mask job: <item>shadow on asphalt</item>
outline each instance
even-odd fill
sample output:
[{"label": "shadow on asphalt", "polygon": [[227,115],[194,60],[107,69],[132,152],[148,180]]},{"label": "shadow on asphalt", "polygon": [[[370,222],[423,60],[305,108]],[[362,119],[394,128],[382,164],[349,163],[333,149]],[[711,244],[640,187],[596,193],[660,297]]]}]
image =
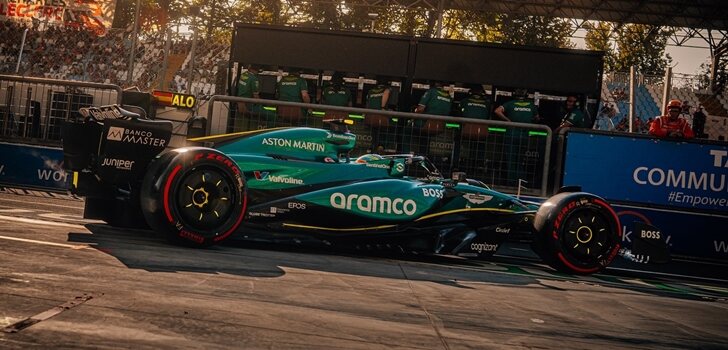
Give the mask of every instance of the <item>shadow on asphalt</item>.
[{"label": "shadow on asphalt", "polygon": [[[273,278],[285,275],[285,269],[301,269],[332,273],[395,279],[426,281],[459,288],[471,288],[468,283],[484,283],[511,286],[541,286],[546,288],[567,291],[571,288],[556,287],[546,281],[566,281],[579,284],[600,285],[632,292],[636,291],[662,297],[710,301],[728,299],[728,295],[709,288],[703,289],[693,284],[686,286],[677,281],[661,278],[641,278],[629,275],[629,281],[618,276],[598,275],[583,277],[563,274],[537,262],[513,260],[497,256],[488,261],[477,261],[445,256],[420,255],[397,253],[377,253],[335,249],[321,245],[261,243],[237,240],[231,240],[222,245],[203,249],[189,248],[171,245],[164,239],[147,230],[120,229],[101,224],[87,224],[86,228],[94,234],[69,233],[69,242],[89,244],[94,248],[113,257],[131,269],[141,269],[152,272],[190,272],[212,274],[226,274],[253,277]],[[604,290],[610,293],[615,290]]]}]

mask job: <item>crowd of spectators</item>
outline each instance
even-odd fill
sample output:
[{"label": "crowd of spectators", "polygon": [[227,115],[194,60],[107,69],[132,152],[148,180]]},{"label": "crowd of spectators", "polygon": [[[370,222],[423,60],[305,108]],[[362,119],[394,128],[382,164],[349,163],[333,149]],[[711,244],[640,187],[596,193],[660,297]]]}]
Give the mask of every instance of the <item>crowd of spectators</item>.
[{"label": "crowd of spectators", "polygon": [[0,21],[0,73],[9,73],[14,72],[17,59],[22,38],[22,33],[23,29],[17,27],[14,22],[6,22]]},{"label": "crowd of spectators", "polygon": [[187,92],[188,84],[192,94],[211,95],[215,93],[216,82],[216,78],[218,71],[218,61],[226,60],[229,55],[229,44],[212,41],[205,41],[199,40],[195,52],[192,76],[192,82],[188,82],[190,75],[190,62],[192,58],[191,54],[187,55],[186,59],[180,68],[175,74],[173,80],[169,83],[169,87],[172,91],[179,92]]},{"label": "crowd of spectators", "polygon": [[[649,124],[651,117],[647,122],[643,122],[640,118],[634,118],[632,125],[632,132],[635,133],[646,134],[649,129]],[[615,130],[623,132],[629,132],[629,121],[628,117],[623,117],[615,126]]]},{"label": "crowd of spectators", "polygon": [[49,26],[41,31],[37,23],[27,25],[23,23],[7,21],[0,23],[0,44],[3,54],[0,69],[3,73],[14,73],[21,44],[23,31],[28,29],[18,74],[29,76],[63,79],[115,83],[119,82],[118,72],[128,66],[121,53],[128,52],[131,44],[123,31],[111,32],[101,38],[93,32],[82,28],[70,27]]},{"label": "crowd of spectators", "polygon": [[[603,101],[602,106],[596,118],[593,128],[597,130],[611,131],[630,132],[629,123],[629,118],[626,116],[619,116],[615,106],[616,101],[628,98],[628,95],[623,88],[615,88],[610,92],[611,98],[609,101]],[[679,112],[677,116],[684,121],[688,128],[697,128],[694,134],[698,137],[705,137],[703,130],[706,117],[705,111],[702,105],[695,107],[691,106],[688,101],[684,101],[672,100],[671,103],[679,102]],[[632,133],[645,134],[652,134],[654,129],[653,124],[658,119],[667,120],[670,115],[666,114],[665,116],[635,116],[632,123]],[[677,107],[671,109],[676,111]]]},{"label": "crowd of spectators", "polygon": [[625,100],[627,99],[629,95],[625,88],[619,88],[619,87],[612,90],[612,97],[613,97],[615,101]]},{"label": "crowd of spectators", "polygon": [[[0,21],[0,74],[15,74],[22,41],[23,32],[28,29],[23,50],[21,62],[17,74],[26,76],[116,84],[125,87],[135,86],[142,90],[154,89],[164,75],[163,68],[166,39],[164,33],[141,34],[137,39],[134,66],[130,82],[128,77],[129,55],[133,42],[130,29],[111,29],[102,37],[95,32],[79,27],[47,26],[33,22]],[[208,93],[214,93],[214,78],[217,72],[217,61],[225,57],[229,49],[223,45],[215,45],[201,40],[198,47],[193,78],[199,90],[204,90]],[[191,39],[180,36],[173,36],[170,48],[170,54],[187,55],[186,63],[189,63]],[[172,83],[175,91],[186,91],[188,72],[185,68],[186,64],[178,70]]]},{"label": "crowd of spectators", "polygon": [[171,47],[171,54],[185,54],[189,53],[192,41],[192,40],[186,37],[182,36],[176,36],[173,40]]}]

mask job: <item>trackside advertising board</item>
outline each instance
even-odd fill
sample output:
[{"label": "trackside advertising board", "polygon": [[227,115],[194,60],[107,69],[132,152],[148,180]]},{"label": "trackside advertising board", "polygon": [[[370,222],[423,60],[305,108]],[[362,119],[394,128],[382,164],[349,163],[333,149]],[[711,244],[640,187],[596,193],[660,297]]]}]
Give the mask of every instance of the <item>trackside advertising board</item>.
[{"label": "trackside advertising board", "polygon": [[55,190],[65,190],[67,187],[67,173],[62,169],[63,157],[62,149],[48,147],[5,143],[0,143],[0,184],[9,186],[24,187]]},{"label": "trackside advertising board", "polygon": [[30,22],[35,21],[57,25],[63,25],[68,27],[88,29],[103,35],[111,28],[114,16],[116,1],[93,0],[74,1],[58,0],[0,0],[0,21]]},{"label": "trackside advertising board", "polygon": [[579,185],[586,191],[602,196],[612,203],[622,224],[624,246],[630,247],[633,240],[635,222],[645,222],[661,229],[672,253],[678,255],[724,260],[728,260],[728,179],[728,145],[711,143],[669,141],[626,135],[570,131],[567,135],[567,141],[564,157],[563,185]]},{"label": "trackside advertising board", "polygon": [[586,191],[600,195],[610,200],[625,201],[666,207],[687,209],[691,211],[728,213],[728,145],[690,143],[615,135],[594,134],[572,132],[568,133],[563,180],[563,184],[579,184]]}]

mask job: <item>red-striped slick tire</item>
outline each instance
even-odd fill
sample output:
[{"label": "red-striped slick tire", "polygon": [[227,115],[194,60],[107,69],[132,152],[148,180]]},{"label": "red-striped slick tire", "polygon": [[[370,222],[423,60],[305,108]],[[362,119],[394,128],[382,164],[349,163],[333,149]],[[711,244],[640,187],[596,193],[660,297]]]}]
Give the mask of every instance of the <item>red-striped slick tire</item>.
[{"label": "red-striped slick tire", "polygon": [[196,247],[204,247],[219,243],[232,235],[240,226],[244,218],[247,203],[245,182],[241,171],[234,161],[217,150],[200,147],[190,147],[177,149],[164,153],[153,160],[143,180],[141,195],[142,211],[151,228],[167,237],[171,242]]},{"label": "red-striped slick tire", "polygon": [[559,271],[583,275],[597,273],[609,265],[617,255],[621,246],[621,226],[618,218],[611,206],[602,199],[592,194],[580,192],[576,193],[560,193],[548,199],[539,209],[534,220],[534,226],[537,236],[534,249],[544,261]]}]

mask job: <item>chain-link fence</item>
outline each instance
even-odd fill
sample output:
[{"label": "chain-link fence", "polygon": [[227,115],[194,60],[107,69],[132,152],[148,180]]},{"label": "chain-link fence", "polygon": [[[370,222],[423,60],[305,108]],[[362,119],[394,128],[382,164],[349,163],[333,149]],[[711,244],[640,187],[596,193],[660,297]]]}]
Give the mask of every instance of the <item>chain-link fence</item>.
[{"label": "chain-link fence", "polygon": [[111,29],[101,37],[97,32],[81,28],[45,25],[37,22],[8,22],[0,22],[0,73],[34,77],[113,84],[126,88],[136,88],[142,91],[157,89],[198,94],[212,94],[220,91],[223,84],[219,84],[218,73],[225,69],[229,53],[229,37],[198,37],[192,34],[161,30],[152,32],[144,31],[138,33],[135,40],[132,29]]},{"label": "chain-link fence", "polygon": [[227,60],[229,59],[230,45],[228,38],[213,37],[202,40],[196,34],[185,40],[190,44],[188,53],[185,57],[178,69],[177,68],[169,85],[171,91],[187,93],[195,95],[213,95],[216,93],[225,93],[224,89],[225,79],[220,79],[220,74],[224,75],[227,68]]},{"label": "chain-link fence", "polygon": [[61,134],[61,126],[64,121],[74,121],[80,117],[78,110],[83,107],[116,104],[121,102],[121,88],[115,85],[85,82],[64,81],[52,79],[0,75],[0,139],[16,142],[20,141],[24,143],[36,143],[48,145],[60,144]]},{"label": "chain-link fence", "polygon": [[[609,73],[605,76],[599,113],[596,118],[595,129],[609,131],[613,130],[625,132],[629,132],[629,117],[630,101],[634,102],[634,110],[632,132],[646,134],[652,121],[663,113],[665,76],[635,74],[634,91],[630,91],[630,80],[629,73],[623,72]],[[698,76],[673,73],[670,77],[671,88],[668,94],[667,99],[679,99],[684,105],[683,117],[692,125],[693,115],[706,98],[700,96],[705,92],[700,88]],[[710,112],[718,115],[728,115],[724,109],[716,108]],[[634,100],[629,100],[632,93]]]}]

